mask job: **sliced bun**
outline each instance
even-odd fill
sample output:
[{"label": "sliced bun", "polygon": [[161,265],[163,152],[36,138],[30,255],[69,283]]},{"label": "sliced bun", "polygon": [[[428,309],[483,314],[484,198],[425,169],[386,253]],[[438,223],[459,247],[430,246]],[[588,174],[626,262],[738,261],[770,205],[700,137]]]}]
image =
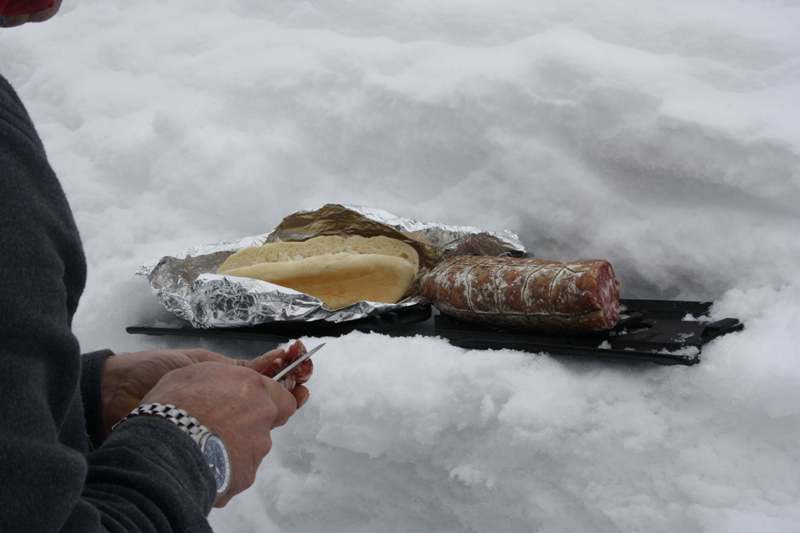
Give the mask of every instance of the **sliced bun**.
[{"label": "sliced bun", "polygon": [[259,279],[294,289],[319,298],[331,309],[337,309],[364,300],[391,303],[399,301],[411,285],[419,270],[418,254],[410,245],[398,240],[380,236],[368,238],[359,236],[323,236],[300,242],[269,243],[262,246],[243,249],[230,256],[219,268],[218,273]]}]

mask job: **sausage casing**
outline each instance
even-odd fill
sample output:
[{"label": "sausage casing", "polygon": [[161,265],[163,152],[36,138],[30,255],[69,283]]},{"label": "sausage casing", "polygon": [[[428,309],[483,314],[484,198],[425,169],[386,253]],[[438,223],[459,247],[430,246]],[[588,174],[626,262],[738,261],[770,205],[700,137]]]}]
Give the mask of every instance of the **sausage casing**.
[{"label": "sausage casing", "polygon": [[442,261],[422,278],[420,291],[443,313],[460,319],[516,329],[546,332],[590,333],[612,329],[619,319],[619,285],[610,262],[603,260],[564,262],[524,258],[480,256],[452,256]]}]

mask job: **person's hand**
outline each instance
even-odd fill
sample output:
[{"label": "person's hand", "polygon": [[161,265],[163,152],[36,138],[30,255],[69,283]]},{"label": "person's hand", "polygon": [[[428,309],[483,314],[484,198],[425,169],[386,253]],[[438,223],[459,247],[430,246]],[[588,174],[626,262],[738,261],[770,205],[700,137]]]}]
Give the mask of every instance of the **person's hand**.
[{"label": "person's hand", "polygon": [[47,20],[57,13],[61,4],[61,0],[52,0],[49,5],[40,10],[33,6],[34,11],[29,13],[6,16],[0,16],[0,27],[12,27],[21,25],[27,22],[42,22]]},{"label": "person's hand", "polygon": [[231,480],[229,490],[217,499],[214,506],[223,507],[234,496],[252,485],[258,467],[262,459],[271,449],[271,430],[284,424],[297,408],[297,400],[283,385],[247,367],[216,362],[200,362],[169,372],[142,399],[143,403],[171,404],[185,410],[222,439],[229,453],[231,462]]},{"label": "person's hand", "polygon": [[113,425],[140,404],[143,398],[165,374],[176,369],[203,362],[216,362],[226,364],[236,364],[234,360],[217,353],[202,349],[182,349],[178,350],[166,350],[146,351],[113,355],[106,360],[102,370],[101,385],[101,397],[103,424],[107,436]]},{"label": "person's hand", "polygon": [[[301,341],[295,341],[288,349],[284,350],[277,349],[266,353],[258,358],[245,362],[245,365],[268,377],[273,376],[308,351]],[[309,380],[313,372],[313,364],[311,359],[306,359],[279,382],[295,396],[299,406],[303,405],[309,397],[309,391],[303,384]]]},{"label": "person's hand", "polygon": [[[202,349],[158,350],[113,355],[107,359],[102,370],[101,385],[101,395],[103,426],[107,435],[113,425],[140,404],[145,396],[167,372],[199,363],[210,362],[249,367],[266,376],[272,376],[305,352],[302,342],[296,341],[287,349],[275,349],[252,360],[240,360],[229,358],[221,354]],[[282,382],[295,396],[298,406],[302,406],[308,398],[309,392],[303,384],[310,378],[313,368],[311,361],[305,361]]]}]

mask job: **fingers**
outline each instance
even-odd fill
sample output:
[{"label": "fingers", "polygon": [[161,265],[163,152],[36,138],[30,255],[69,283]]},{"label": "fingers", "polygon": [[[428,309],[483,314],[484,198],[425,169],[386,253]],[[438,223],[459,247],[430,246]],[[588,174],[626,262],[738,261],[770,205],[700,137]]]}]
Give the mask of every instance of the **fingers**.
[{"label": "fingers", "polygon": [[244,363],[246,366],[265,376],[271,377],[278,373],[288,362],[285,361],[286,352],[282,349],[278,348],[270,351],[254,359]]},{"label": "fingers", "polygon": [[305,404],[308,399],[310,395],[310,391],[306,387],[302,385],[297,385],[291,392],[295,398],[297,405],[297,409],[301,408]]},{"label": "fingers", "polygon": [[293,361],[308,351],[302,342],[297,340],[287,349],[287,355],[290,361]]},{"label": "fingers", "polygon": [[266,386],[267,390],[277,409],[272,428],[284,425],[297,409],[297,402],[294,396],[281,384],[267,377],[262,377],[263,382]]},{"label": "fingers", "polygon": [[297,383],[294,377],[292,372],[289,375],[281,379],[279,382],[287,391],[291,392],[296,387]]},{"label": "fingers", "polygon": [[[306,346],[298,340],[285,349],[279,348],[271,350],[252,360],[236,360],[203,348],[179,350],[194,363],[213,362],[246,367],[268,378],[275,375],[288,365],[307,352]],[[313,371],[313,364],[310,359],[303,362],[287,376],[278,383],[279,389],[283,389],[279,394],[273,386],[276,382],[269,380],[268,389],[273,400],[278,408],[278,414],[273,428],[285,424],[294,412],[307,401],[310,395],[309,390],[301,385],[309,380]]]},{"label": "fingers", "polygon": [[[285,367],[307,352],[306,348],[301,341],[295,341],[288,349],[277,348],[265,353],[254,359],[250,360],[234,359],[219,353],[200,348],[175,350],[188,357],[192,363],[211,362],[216,362],[248,367],[265,376],[272,377]],[[313,372],[313,364],[310,359],[300,364],[292,373],[296,383],[306,383]]]},{"label": "fingers", "polygon": [[300,364],[291,373],[297,383],[300,384],[307,382],[310,378],[313,372],[313,363],[311,359],[307,359]]},{"label": "fingers", "polygon": [[[286,366],[290,364],[307,352],[306,348],[302,342],[298,340],[286,349],[279,348],[270,351],[244,364],[263,375],[270,377],[275,375]],[[295,381],[299,383],[304,383],[309,379],[313,369],[313,367],[309,360],[302,363],[292,372]]]},{"label": "fingers", "polygon": [[235,364],[235,360],[228,357],[222,354],[204,349],[181,349],[179,351],[186,355],[193,363],[210,362],[231,363]]}]

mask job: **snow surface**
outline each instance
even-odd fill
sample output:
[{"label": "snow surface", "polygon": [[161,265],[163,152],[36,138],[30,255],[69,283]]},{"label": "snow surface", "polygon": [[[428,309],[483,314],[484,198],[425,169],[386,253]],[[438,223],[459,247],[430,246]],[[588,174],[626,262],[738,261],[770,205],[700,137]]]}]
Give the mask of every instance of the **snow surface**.
[{"label": "snow surface", "polygon": [[[800,530],[800,349],[795,339],[800,323],[800,115],[800,10],[795,2],[772,0],[611,0],[593,3],[570,0],[423,1],[75,0],[49,23],[0,33],[0,67],[26,102],[67,192],[84,238],[91,275],[74,327],[85,348],[145,349],[164,342],[124,334],[123,326],[163,316],[143,279],[131,275],[141,263],[188,247],[267,231],[289,212],[336,201],[380,207],[413,218],[516,230],[536,256],[553,258],[606,257],[614,263],[628,297],[715,299],[712,317],[739,316],[748,328],[710,344],[696,368],[634,367],[501,351],[465,351],[434,339],[394,339],[361,333],[333,340],[317,358],[311,402],[275,438],[255,487],[210,517],[219,532],[526,531],[788,532]],[[238,355],[255,354],[262,346],[240,343],[209,346]]]}]

